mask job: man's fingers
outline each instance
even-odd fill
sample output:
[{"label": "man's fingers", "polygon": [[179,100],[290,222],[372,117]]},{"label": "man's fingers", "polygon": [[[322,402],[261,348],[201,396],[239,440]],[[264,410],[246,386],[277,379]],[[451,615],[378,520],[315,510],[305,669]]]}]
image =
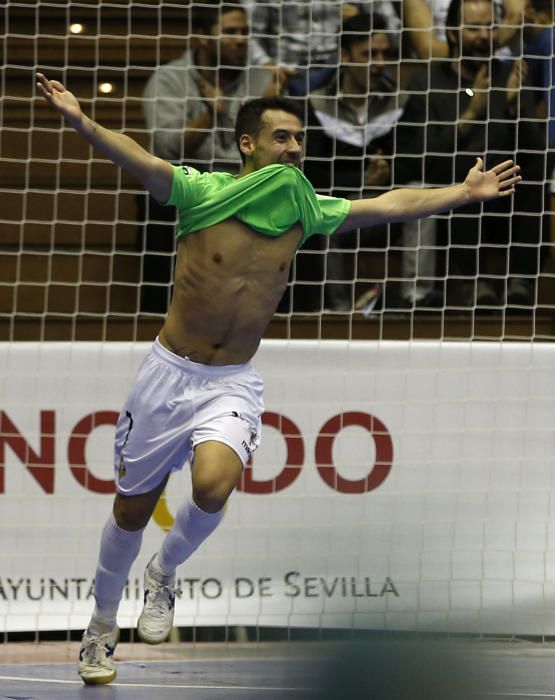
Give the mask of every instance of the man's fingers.
[{"label": "man's fingers", "polygon": [[509,187],[512,187],[522,180],[522,177],[518,175],[507,180],[504,180],[500,181],[500,189],[504,190]]},{"label": "man's fingers", "polygon": [[54,90],[58,92],[65,92],[65,88],[63,84],[56,80],[48,80],[44,74],[40,73],[36,73],[37,86],[43,94],[51,96]]},{"label": "man's fingers", "polygon": [[37,86],[44,94],[48,94],[50,91],[49,81],[46,78],[42,73],[36,73]]},{"label": "man's fingers", "polygon": [[517,175],[520,171],[520,166],[516,165],[498,174],[498,179],[501,181],[505,180],[512,177],[512,176]]},{"label": "man's fingers", "polygon": [[514,186],[508,189],[501,189],[498,194],[499,197],[504,197],[512,194],[516,192]]},{"label": "man's fingers", "polygon": [[492,168],[492,171],[497,175],[513,167],[519,168],[519,166],[514,166],[514,161],[510,160],[508,160],[498,164]]},{"label": "man's fingers", "polygon": [[37,83],[37,87],[38,91],[46,100],[51,101],[52,99],[52,91],[50,90],[48,85],[45,85],[41,83]]},{"label": "man's fingers", "polygon": [[521,176],[516,176],[508,180],[507,180],[500,182],[500,188],[504,189],[515,185],[522,180]]}]

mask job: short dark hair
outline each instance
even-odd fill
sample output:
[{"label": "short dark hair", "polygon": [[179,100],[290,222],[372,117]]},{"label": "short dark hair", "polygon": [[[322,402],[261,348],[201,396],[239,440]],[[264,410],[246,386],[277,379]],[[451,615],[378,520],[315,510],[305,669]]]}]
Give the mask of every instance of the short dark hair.
[{"label": "short dark hair", "polygon": [[387,22],[385,18],[376,11],[371,14],[361,13],[346,20],[343,25],[340,41],[341,49],[346,51],[350,51],[352,45],[357,43],[367,38],[371,33],[378,32],[385,32],[388,28]]},{"label": "short dark hair", "polygon": [[234,11],[240,11],[246,14],[246,10],[242,0],[194,0],[191,5],[191,27],[192,33],[198,33],[209,34],[211,29],[219,22],[222,15]]},{"label": "short dark hair", "polygon": [[242,161],[245,162],[245,158],[239,147],[240,139],[241,135],[248,134],[252,136],[256,136],[262,127],[262,115],[267,110],[280,110],[296,116],[304,126],[305,121],[304,108],[301,103],[293,99],[277,95],[275,96],[252,99],[246,102],[241,106],[237,115],[235,129],[235,138],[237,147],[240,152]]}]

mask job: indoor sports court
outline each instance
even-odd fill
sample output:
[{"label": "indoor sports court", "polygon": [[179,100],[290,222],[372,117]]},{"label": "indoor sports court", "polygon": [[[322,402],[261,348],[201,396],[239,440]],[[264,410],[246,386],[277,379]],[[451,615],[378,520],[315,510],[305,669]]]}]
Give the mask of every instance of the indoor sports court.
[{"label": "indoor sports court", "polygon": [[82,698],[99,691],[107,698],[147,698],[153,695],[168,700],[185,696],[196,699],[215,698],[268,698],[272,700],[314,698],[325,700],[338,697],[455,698],[535,698],[553,698],[553,645],[522,641],[479,641],[473,642],[394,639],[383,636],[379,639],[356,643],[321,642],[176,645],[169,642],[161,649],[150,650],[123,643],[118,648],[118,677],[116,681],[97,690],[83,685],[74,670],[78,644],[51,643],[33,644],[7,645],[0,670],[1,697],[58,698]]},{"label": "indoor sports court", "polygon": [[[555,458],[555,250],[553,156],[553,2],[507,2],[495,25],[461,21],[456,29],[463,68],[456,90],[445,89],[444,104],[476,106],[475,92],[511,103],[501,115],[471,112],[460,133],[479,123],[481,137],[469,148],[461,135],[450,152],[440,152],[447,139],[429,136],[440,123],[432,78],[452,62],[444,43],[447,4],[430,0],[394,0],[369,4],[321,0],[190,2],[103,0],[7,0],[0,21],[4,41],[0,149],[0,700],[71,700],[75,698],[229,700],[464,700],[474,698],[555,698],[555,527],[553,499]],[[78,673],[81,639],[95,609],[95,575],[104,523],[111,519],[117,478],[125,478],[127,463],[113,454],[116,425],[137,373],[164,325],[168,304],[188,286],[172,275],[190,237],[176,243],[177,212],[147,195],[139,180],[91,145],[37,85],[37,72],[67,87],[89,119],[192,174],[243,173],[234,135],[234,101],[260,97],[270,84],[304,108],[303,146],[309,153],[303,173],[322,197],[357,200],[396,190],[395,163],[421,163],[421,175],[399,185],[430,190],[459,182],[456,158],[485,156],[484,178],[501,159],[522,162],[522,179],[508,192],[509,166],[497,176],[495,196],[510,204],[489,210],[486,201],[421,217],[410,228],[398,220],[351,232],[312,236],[280,259],[259,256],[256,270],[236,272],[253,259],[245,248],[233,258],[235,290],[257,278],[258,292],[246,307],[228,298],[221,273],[233,248],[210,247],[209,264],[195,265],[195,285],[208,268],[219,282],[205,300],[228,309],[238,348],[253,328],[244,321],[267,301],[266,279],[278,268],[285,288],[252,362],[264,381],[264,411],[243,442],[248,458],[233,494],[219,512],[222,523],[176,571],[174,619],[168,641],[150,646],[140,641],[136,629],[145,599],[144,571],[176,525],[184,501],[193,499],[191,459],[171,458],[171,475],[148,523],[126,579],[116,618],[122,635],[116,649],[96,645],[118,672],[113,682],[84,684]],[[468,83],[471,29],[502,37],[479,49],[509,77],[503,86]],[[165,65],[175,66],[188,94],[156,95],[151,78]],[[249,234],[253,247],[268,240],[236,215],[225,243]],[[424,175],[440,173],[448,157],[452,181],[423,181]],[[215,343],[207,321],[211,352],[226,352],[226,337]],[[514,131],[520,140],[512,149],[495,139]],[[425,132],[425,153],[411,150]],[[202,365],[239,365],[234,359]],[[197,362],[183,350],[178,361]],[[225,415],[246,421],[240,410]],[[419,103],[427,112],[414,119]]]}]

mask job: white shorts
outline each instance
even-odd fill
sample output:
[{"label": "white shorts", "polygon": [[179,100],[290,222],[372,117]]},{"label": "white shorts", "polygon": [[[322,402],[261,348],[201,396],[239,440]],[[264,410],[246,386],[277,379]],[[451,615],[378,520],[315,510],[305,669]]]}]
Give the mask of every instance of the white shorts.
[{"label": "white shorts", "polygon": [[206,441],[218,441],[234,449],[244,466],[260,443],[261,417],[263,410],[263,381],[250,362],[239,365],[211,366],[200,364],[179,356],[164,348],[157,339],[140,366],[131,392],[120,414],[116,429],[114,464],[116,485],[119,493],[126,495],[146,493],[157,487],[169,472],[182,469],[185,462],[191,461],[195,446]]}]

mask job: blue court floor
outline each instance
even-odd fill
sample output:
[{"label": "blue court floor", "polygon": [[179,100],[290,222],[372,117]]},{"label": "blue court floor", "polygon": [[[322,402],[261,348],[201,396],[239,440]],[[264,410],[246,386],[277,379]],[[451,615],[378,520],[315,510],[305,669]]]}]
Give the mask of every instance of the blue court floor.
[{"label": "blue court floor", "polygon": [[426,642],[395,640],[376,640],[357,644],[304,642],[289,643],[167,644],[151,648],[138,644],[120,644],[117,651],[118,677],[111,685],[85,687],[77,675],[75,660],[78,652],[77,643],[0,644],[0,700],[73,700],[78,698],[112,700],[306,700],[469,700],[473,698],[526,699],[555,698],[555,645],[520,641]]},{"label": "blue court floor", "polygon": [[116,653],[118,676],[114,683],[104,686],[84,686],[78,675],[75,660],[78,654],[78,644],[19,644],[0,645],[0,700],[71,700],[78,698],[100,697],[104,700],[171,700],[181,698],[210,700],[237,699],[283,700],[287,698],[307,698],[315,696],[314,689],[318,682],[321,661],[316,649],[310,645],[301,649],[295,645],[241,644],[167,644],[151,648],[138,644],[119,644]]}]

